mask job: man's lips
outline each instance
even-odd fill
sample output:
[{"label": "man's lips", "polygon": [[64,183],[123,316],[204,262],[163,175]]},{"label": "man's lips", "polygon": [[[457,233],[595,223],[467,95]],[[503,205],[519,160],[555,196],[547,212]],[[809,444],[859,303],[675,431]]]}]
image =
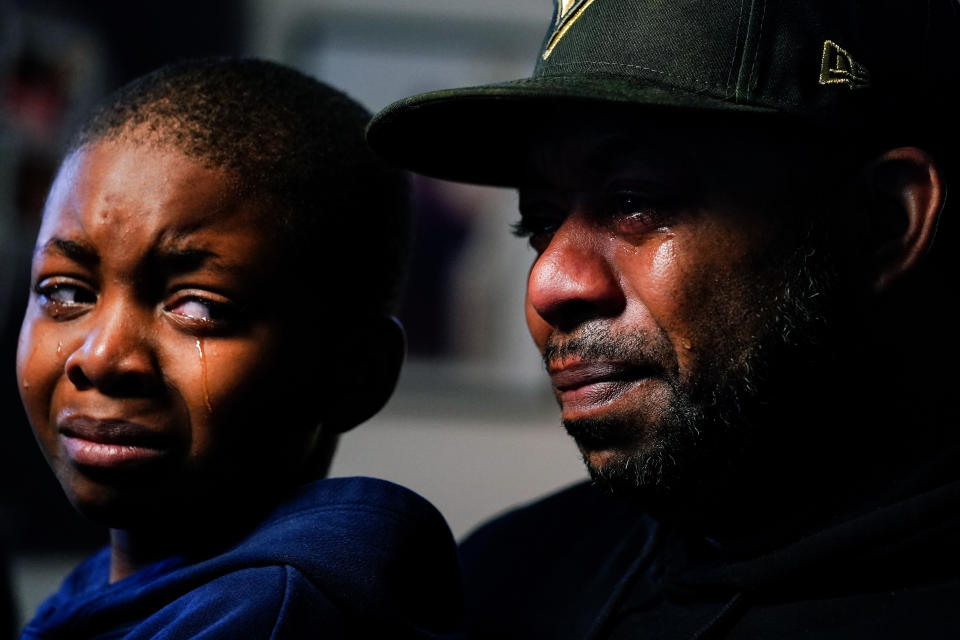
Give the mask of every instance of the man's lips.
[{"label": "man's lips", "polygon": [[58,420],[57,424],[60,437],[69,458],[75,465],[104,468],[126,468],[156,461],[169,455],[173,449],[173,442],[171,438],[139,423],[114,418],[104,419],[83,415],[71,414]]},{"label": "man's lips", "polygon": [[588,412],[617,400],[655,372],[653,366],[617,361],[579,361],[549,368],[552,385],[556,390],[563,409],[564,413],[573,412],[577,413]]}]

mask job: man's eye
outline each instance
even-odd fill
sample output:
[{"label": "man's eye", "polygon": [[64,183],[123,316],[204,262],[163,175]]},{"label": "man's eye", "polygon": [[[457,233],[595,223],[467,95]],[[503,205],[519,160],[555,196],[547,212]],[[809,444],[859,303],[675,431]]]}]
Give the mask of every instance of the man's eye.
[{"label": "man's eye", "polygon": [[35,290],[40,305],[46,314],[57,319],[69,319],[74,317],[96,303],[97,299],[96,293],[87,287],[74,282],[62,282],[43,280],[36,285]]},{"label": "man's eye", "polygon": [[556,215],[523,213],[520,220],[512,225],[512,232],[516,237],[527,238],[530,246],[541,254],[546,249],[563,220],[562,216]]},{"label": "man's eye", "polygon": [[604,211],[615,233],[627,235],[642,233],[662,225],[666,216],[664,203],[646,194],[630,191],[617,191],[608,195],[604,204]]},{"label": "man's eye", "polygon": [[545,251],[557,229],[560,225],[554,221],[547,221],[524,217],[519,222],[512,224],[512,232],[516,237],[527,238],[531,247],[539,253]]}]

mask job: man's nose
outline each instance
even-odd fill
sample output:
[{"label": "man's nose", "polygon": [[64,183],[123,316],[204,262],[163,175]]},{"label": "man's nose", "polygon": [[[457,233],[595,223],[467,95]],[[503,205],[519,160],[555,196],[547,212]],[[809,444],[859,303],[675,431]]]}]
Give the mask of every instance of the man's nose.
[{"label": "man's nose", "polygon": [[142,396],[152,394],[162,382],[155,352],[148,334],[149,321],[144,318],[145,312],[137,309],[135,305],[125,304],[121,301],[106,301],[98,304],[85,324],[88,330],[80,346],[68,356],[65,365],[66,375],[78,390],[96,389],[107,396]]},{"label": "man's nose", "polygon": [[527,298],[529,306],[547,323],[561,331],[570,331],[583,322],[602,317],[614,317],[623,311],[626,301],[616,272],[608,257],[613,249],[609,233],[576,213],[566,218],[556,232],[547,247],[532,267],[528,282]]}]

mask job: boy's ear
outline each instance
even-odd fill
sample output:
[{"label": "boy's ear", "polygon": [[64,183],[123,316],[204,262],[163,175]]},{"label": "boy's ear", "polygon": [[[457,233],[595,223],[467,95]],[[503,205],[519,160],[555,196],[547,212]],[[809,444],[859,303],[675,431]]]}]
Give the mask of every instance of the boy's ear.
[{"label": "boy's ear", "polygon": [[361,319],[351,326],[347,334],[340,337],[340,344],[332,347],[333,367],[324,368],[329,372],[329,378],[323,381],[323,409],[321,419],[323,428],[340,434],[366,421],[382,409],[394,391],[406,351],[406,338],[401,324],[395,317],[378,316]]},{"label": "boy's ear", "polygon": [[875,291],[882,292],[914,269],[922,257],[932,246],[940,213],[945,199],[945,189],[940,171],[932,157],[927,152],[915,147],[899,147],[886,152],[877,158],[865,170],[860,200],[869,234],[869,249],[873,258],[872,283]]}]

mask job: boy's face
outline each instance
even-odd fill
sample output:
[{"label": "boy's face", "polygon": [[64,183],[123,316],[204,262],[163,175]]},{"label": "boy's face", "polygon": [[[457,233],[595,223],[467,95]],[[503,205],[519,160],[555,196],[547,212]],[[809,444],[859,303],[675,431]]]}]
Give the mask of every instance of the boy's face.
[{"label": "boy's face", "polygon": [[31,294],[20,337],[16,367],[21,395],[39,443],[69,498],[81,512],[112,527],[149,526],[188,514],[206,515],[257,499],[302,472],[317,437],[317,421],[304,399],[311,384],[291,356],[300,341],[288,322],[294,302],[277,293],[279,273],[277,247],[256,204],[236,193],[227,170],[209,168],[175,150],[112,140],[85,147],[66,159],[51,190],[33,258]]}]

